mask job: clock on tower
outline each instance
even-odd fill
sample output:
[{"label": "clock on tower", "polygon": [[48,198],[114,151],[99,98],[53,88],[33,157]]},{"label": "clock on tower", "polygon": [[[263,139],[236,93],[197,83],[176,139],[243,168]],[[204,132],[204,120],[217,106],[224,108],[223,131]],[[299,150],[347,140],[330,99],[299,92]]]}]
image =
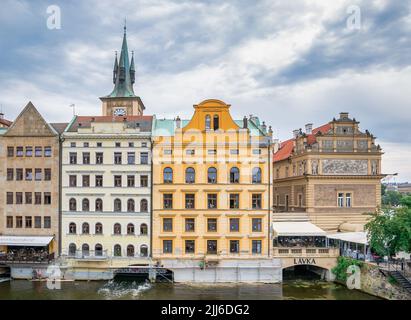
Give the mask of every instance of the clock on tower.
[{"label": "clock on tower", "polygon": [[126,114],[126,113],[125,109],[121,108],[116,108],[114,111],[114,115],[117,116],[125,116]]}]

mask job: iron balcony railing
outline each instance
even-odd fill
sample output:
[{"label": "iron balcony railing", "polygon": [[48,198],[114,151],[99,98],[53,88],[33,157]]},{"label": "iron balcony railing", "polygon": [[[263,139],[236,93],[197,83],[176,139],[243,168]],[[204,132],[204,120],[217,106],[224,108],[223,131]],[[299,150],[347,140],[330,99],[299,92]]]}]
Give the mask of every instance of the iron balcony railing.
[{"label": "iron balcony railing", "polygon": [[11,253],[8,253],[0,255],[0,261],[1,263],[10,264],[48,264],[55,260],[55,256],[53,252],[52,254],[46,253],[41,253],[35,254],[37,253],[17,254]]}]

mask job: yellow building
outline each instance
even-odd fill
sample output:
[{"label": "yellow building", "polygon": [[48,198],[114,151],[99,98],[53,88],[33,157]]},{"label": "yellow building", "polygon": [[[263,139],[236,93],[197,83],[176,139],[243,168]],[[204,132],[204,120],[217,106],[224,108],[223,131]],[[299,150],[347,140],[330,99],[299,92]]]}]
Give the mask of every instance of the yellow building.
[{"label": "yellow building", "polygon": [[238,121],[233,120],[229,112],[230,106],[219,100],[207,100],[194,107],[195,111],[193,117],[188,121],[177,118],[173,120],[154,119],[153,130],[153,258],[166,266],[177,260],[191,261],[195,264],[210,263],[218,264],[219,261],[230,259],[237,260],[247,260],[268,258],[270,251],[270,176],[272,130],[260,123],[258,118],[251,116]]}]

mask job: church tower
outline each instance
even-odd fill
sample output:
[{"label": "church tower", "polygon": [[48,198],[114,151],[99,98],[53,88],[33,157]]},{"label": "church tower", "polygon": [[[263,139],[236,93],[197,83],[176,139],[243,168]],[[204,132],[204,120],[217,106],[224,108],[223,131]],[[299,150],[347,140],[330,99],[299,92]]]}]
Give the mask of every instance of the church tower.
[{"label": "church tower", "polygon": [[145,108],[141,98],[135,95],[133,87],[135,80],[135,75],[134,52],[132,56],[130,64],[129,56],[126,33],[126,27],[125,25],[122,47],[119,60],[116,52],[113,73],[113,77],[114,89],[110,95],[100,98],[103,104],[102,107],[102,116],[142,116]]}]

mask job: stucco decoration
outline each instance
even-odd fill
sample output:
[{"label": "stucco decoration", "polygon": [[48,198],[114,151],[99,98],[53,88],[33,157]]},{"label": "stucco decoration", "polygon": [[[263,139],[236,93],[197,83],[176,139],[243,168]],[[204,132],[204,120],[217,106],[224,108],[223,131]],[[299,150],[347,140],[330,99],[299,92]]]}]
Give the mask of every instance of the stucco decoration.
[{"label": "stucco decoration", "polygon": [[368,160],[354,160],[332,159],[323,159],[322,162],[322,170],[323,174],[336,175],[367,175],[368,171]]}]

